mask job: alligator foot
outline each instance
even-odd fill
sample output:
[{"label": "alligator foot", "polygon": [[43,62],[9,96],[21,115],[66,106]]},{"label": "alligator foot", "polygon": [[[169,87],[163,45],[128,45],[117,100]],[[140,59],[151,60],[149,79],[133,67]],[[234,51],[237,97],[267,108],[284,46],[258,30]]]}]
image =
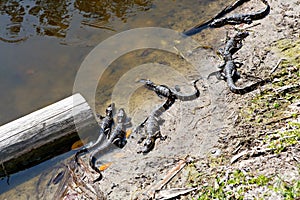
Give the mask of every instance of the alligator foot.
[{"label": "alligator foot", "polygon": [[127,144],[127,140],[123,138],[116,138],[112,143],[117,146],[117,147],[122,148]]},{"label": "alligator foot", "polygon": [[213,76],[214,76],[219,80],[226,80],[226,78],[223,72],[222,73],[222,69],[221,71],[216,71],[209,74],[207,78],[208,79]]},{"label": "alligator foot", "polygon": [[141,153],[145,154],[150,152],[154,148],[156,139],[159,138],[162,140],[164,140],[168,137],[166,136],[162,136],[161,132],[159,131],[158,131],[153,135],[152,135],[147,138],[146,139],[142,148],[137,151],[137,153]]},{"label": "alligator foot", "polygon": [[146,135],[142,135],[137,142],[139,144],[143,142],[147,137]]}]

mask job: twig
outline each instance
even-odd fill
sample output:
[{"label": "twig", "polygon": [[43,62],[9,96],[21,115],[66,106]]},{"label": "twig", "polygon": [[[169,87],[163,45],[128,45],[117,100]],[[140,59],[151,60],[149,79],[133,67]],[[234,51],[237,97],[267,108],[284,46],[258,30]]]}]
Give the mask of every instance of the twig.
[{"label": "twig", "polygon": [[236,154],[242,147],[243,146],[239,144],[237,147],[238,148],[235,148],[232,152],[232,154]]},{"label": "twig", "polygon": [[236,155],[231,158],[230,163],[232,164],[242,157],[246,155],[252,157],[256,155],[263,154],[267,153],[268,152],[276,150],[274,148],[270,148],[265,145],[266,146],[257,147],[251,150],[245,150],[240,153]]},{"label": "twig", "polygon": [[272,69],[270,73],[270,75],[274,73],[282,62],[283,61],[287,60],[284,58],[280,58],[282,59],[279,59],[277,63]]},{"label": "twig", "polygon": [[235,162],[240,158],[245,155],[249,154],[249,152],[250,151],[246,150],[244,151],[243,151],[240,153],[236,155],[231,158],[230,163],[233,164]]},{"label": "twig", "polygon": [[201,109],[205,107],[207,107],[211,105],[211,100],[209,100],[209,102],[203,105],[198,106],[193,108],[193,112],[195,112],[197,110]]},{"label": "twig", "polygon": [[298,155],[297,157],[293,151],[290,153],[292,153],[292,157],[296,162],[300,163],[300,158],[299,160]]},{"label": "twig", "polygon": [[159,181],[152,186],[146,191],[141,195],[146,196],[150,199],[155,197],[155,194],[156,192],[161,190],[163,186],[167,184],[174,176],[184,168],[189,161],[188,162],[188,158],[179,161],[178,164],[169,171],[162,180]]},{"label": "twig", "polygon": [[187,59],[183,54],[181,51],[180,52],[176,46],[173,46],[173,47],[177,53],[182,59],[187,60]]},{"label": "twig", "polygon": [[183,195],[187,193],[191,192],[197,189],[198,188],[173,188],[171,189],[161,190],[158,194],[156,198],[156,199],[163,200],[172,199],[181,195]]},{"label": "twig", "polygon": [[295,84],[297,85],[287,85],[279,88],[274,91],[277,93],[281,93],[290,92],[292,90],[297,89],[295,90],[300,89],[300,84]]},{"label": "twig", "polygon": [[0,37],[0,41],[2,41],[8,43],[17,43],[26,41],[26,40],[30,37],[26,36],[22,38],[18,38],[6,39],[2,37]]},{"label": "twig", "polygon": [[235,111],[234,111],[226,118],[229,119],[235,114]]}]

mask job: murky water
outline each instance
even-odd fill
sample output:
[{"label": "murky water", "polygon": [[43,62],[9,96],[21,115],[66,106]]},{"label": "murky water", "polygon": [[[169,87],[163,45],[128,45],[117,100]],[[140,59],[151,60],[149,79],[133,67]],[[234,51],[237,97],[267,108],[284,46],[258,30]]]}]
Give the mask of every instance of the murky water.
[{"label": "murky water", "polygon": [[[85,57],[98,43],[115,34],[123,31],[141,27],[160,27],[169,28],[180,32],[213,15],[224,6],[224,2],[217,0],[204,1],[192,0],[167,0],[163,1],[157,0],[131,0],[127,1],[115,0],[100,0],[96,1],[68,0],[59,1],[47,0],[40,1],[28,0],[19,1],[11,0],[2,0],[0,4],[0,89],[2,93],[0,103],[0,124],[4,124],[19,117],[66,97],[72,94],[74,81],[77,71]],[[98,86],[95,103],[97,112],[102,112],[109,101],[113,91],[113,87],[124,74],[135,66],[151,62],[167,65],[174,65],[175,69],[186,75],[192,71],[187,67],[183,69],[182,66],[190,65],[175,55],[164,52],[143,49],[125,55],[116,60],[102,76]],[[6,187],[6,179],[0,182],[1,194],[0,199],[21,191],[27,193],[21,199],[32,199],[28,194],[35,191],[35,186],[26,190],[20,184],[30,179],[34,180],[31,175],[33,170],[11,177],[11,185]],[[138,90],[130,99],[127,110],[133,110],[138,105],[142,104],[145,99],[150,101],[145,90]],[[187,82],[182,80],[173,80],[166,76],[165,79],[156,79],[173,86],[178,85],[183,88],[187,86]],[[4,194],[8,188],[18,188]],[[49,160],[48,165],[54,164]],[[30,183],[36,184],[36,180]],[[27,174],[29,178],[24,178]]]},{"label": "murky water", "polygon": [[[174,1],[170,0],[164,1],[72,1],[31,1],[0,1],[0,58],[1,62],[0,69],[0,76],[1,80],[0,89],[5,92],[1,95],[0,114],[0,124],[3,124],[44,106],[50,104],[71,94],[75,76],[78,69],[85,56],[99,43],[113,34],[134,28],[149,26],[171,28],[177,31],[181,31],[193,25],[200,19],[213,15],[222,4],[217,1],[186,1],[180,0]],[[126,66],[133,56],[128,55]],[[212,12],[208,13],[206,8],[211,8]],[[119,62],[124,62],[124,59]]]}]

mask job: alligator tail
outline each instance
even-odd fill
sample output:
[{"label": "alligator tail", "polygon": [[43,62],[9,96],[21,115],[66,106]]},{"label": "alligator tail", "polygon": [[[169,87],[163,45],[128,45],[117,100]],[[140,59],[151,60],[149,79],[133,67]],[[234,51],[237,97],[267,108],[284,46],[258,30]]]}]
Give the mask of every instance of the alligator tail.
[{"label": "alligator tail", "polygon": [[[190,29],[183,32],[184,35],[187,36],[191,36],[196,34],[202,31],[203,30],[211,27],[211,24],[214,20],[222,17],[228,13],[232,11],[243,4],[244,3],[251,0],[237,0],[235,3],[230,6],[225,7],[223,10],[222,10],[210,20],[207,21],[201,24],[199,24]],[[264,1],[266,0],[261,0]]]},{"label": "alligator tail", "polygon": [[199,80],[200,79],[198,79],[193,82],[194,89],[195,87],[195,92],[192,94],[188,95],[184,95],[177,93],[179,92],[173,91],[172,92],[176,98],[182,101],[190,101],[195,99],[199,97],[200,96],[200,92],[196,84]]},{"label": "alligator tail", "polygon": [[99,175],[99,177],[94,180],[93,183],[100,181],[103,177],[103,176],[99,168],[97,167],[96,166],[96,161],[97,161],[96,157],[93,157],[90,159],[90,163],[89,163],[92,169],[96,171]]},{"label": "alligator tail", "polygon": [[228,85],[230,89],[233,93],[242,95],[250,92],[255,90],[259,87],[271,82],[271,80],[269,79],[264,79],[252,84],[248,86],[242,87],[244,88],[238,87],[236,86],[231,78],[228,78],[227,81]]},{"label": "alligator tail", "polygon": [[251,17],[252,19],[253,20],[258,20],[262,19],[267,16],[270,12],[270,7],[269,3],[265,0],[261,0],[263,4],[264,3],[266,6],[267,7],[263,9],[254,14],[253,13]]},{"label": "alligator tail", "polygon": [[183,32],[184,36],[192,36],[200,32],[205,29],[209,28],[209,24],[213,21],[211,20],[209,21],[208,21],[202,24],[197,25],[194,27],[187,30]]},{"label": "alligator tail", "polygon": [[75,161],[78,165],[80,165],[79,160],[79,156],[82,154],[84,154],[88,152],[88,149],[86,148],[82,148],[84,149],[79,150],[75,155],[74,157]]}]

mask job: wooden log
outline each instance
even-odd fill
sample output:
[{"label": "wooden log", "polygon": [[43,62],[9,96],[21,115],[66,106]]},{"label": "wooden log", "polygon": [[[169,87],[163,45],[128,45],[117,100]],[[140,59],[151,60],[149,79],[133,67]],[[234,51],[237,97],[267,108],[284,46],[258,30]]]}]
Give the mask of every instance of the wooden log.
[{"label": "wooden log", "polygon": [[36,111],[0,127],[0,178],[35,165],[55,156],[70,150],[72,143],[79,139],[78,135],[78,131],[82,132],[85,129],[95,128],[97,123],[91,109],[85,99],[79,94],[74,94],[74,95]]}]

